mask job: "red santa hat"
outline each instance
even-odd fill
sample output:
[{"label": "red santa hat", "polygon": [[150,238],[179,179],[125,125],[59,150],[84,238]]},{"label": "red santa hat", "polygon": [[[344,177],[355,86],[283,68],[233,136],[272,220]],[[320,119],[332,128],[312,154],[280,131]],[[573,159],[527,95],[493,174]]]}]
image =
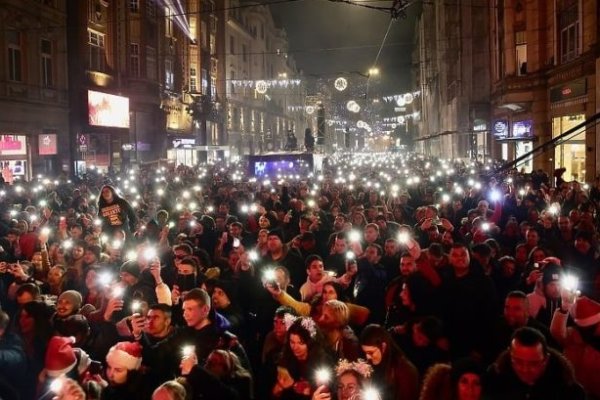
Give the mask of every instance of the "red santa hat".
[{"label": "red santa hat", "polygon": [[65,374],[72,370],[76,366],[77,362],[76,352],[72,346],[75,342],[75,338],[69,337],[54,336],[49,341],[45,357],[45,366],[48,376],[55,378]]},{"label": "red santa hat", "polygon": [[106,357],[106,361],[112,366],[117,366],[125,368],[128,370],[136,370],[140,368],[142,360],[142,348],[138,342],[119,342],[110,349]]},{"label": "red santa hat", "polygon": [[600,303],[597,302],[586,297],[582,297],[577,300],[574,308],[573,315],[574,320],[577,325],[581,327],[587,327],[595,325],[600,323]]}]

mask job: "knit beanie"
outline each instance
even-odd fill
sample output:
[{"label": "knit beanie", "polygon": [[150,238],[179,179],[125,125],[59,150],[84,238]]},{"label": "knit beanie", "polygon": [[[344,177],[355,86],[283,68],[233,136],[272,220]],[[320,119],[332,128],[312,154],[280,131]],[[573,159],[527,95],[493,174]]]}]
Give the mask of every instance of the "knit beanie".
[{"label": "knit beanie", "polygon": [[562,269],[557,265],[555,264],[549,264],[544,268],[542,278],[543,287],[550,283],[554,281],[560,281]]},{"label": "knit beanie", "polygon": [[120,269],[120,272],[125,272],[130,274],[137,278],[139,278],[140,274],[140,269],[138,264],[137,261],[133,260],[129,260],[122,264],[122,265]]},{"label": "knit beanie", "polygon": [[83,301],[81,294],[78,291],[74,290],[67,290],[60,294],[58,298],[57,303],[62,299],[67,299],[70,303],[74,305],[74,310],[78,310],[81,308]]},{"label": "knit beanie", "polygon": [[276,236],[280,239],[282,243],[286,243],[284,241],[283,234],[282,230],[277,228],[278,229],[272,229],[268,232],[268,236]]}]

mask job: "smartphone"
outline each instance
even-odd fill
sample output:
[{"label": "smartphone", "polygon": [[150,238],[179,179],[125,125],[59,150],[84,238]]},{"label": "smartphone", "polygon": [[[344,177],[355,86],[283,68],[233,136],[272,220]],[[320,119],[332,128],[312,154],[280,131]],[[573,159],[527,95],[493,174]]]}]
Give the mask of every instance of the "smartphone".
[{"label": "smartphone", "polygon": [[97,361],[91,361],[90,365],[88,368],[89,373],[92,375],[100,375],[102,372],[102,366],[101,362]]}]

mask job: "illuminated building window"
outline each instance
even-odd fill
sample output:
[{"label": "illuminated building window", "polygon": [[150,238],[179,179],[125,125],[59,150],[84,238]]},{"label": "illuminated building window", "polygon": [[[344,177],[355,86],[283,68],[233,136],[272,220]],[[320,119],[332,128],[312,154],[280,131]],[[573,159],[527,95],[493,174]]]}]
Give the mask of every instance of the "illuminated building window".
[{"label": "illuminated building window", "polygon": [[211,98],[212,100],[216,100],[217,95],[216,86],[217,77],[215,76],[211,76]]},{"label": "illuminated building window", "polygon": [[170,8],[165,6],[164,10],[165,14],[165,36],[168,37],[172,37],[173,35],[173,14]]},{"label": "illuminated building window", "polygon": [[197,70],[195,66],[194,67],[190,67],[190,85],[189,83],[190,88],[190,92],[195,93],[199,92],[198,91],[197,80]]},{"label": "illuminated building window", "polygon": [[172,60],[168,59],[165,59],[165,87],[170,90],[174,89],[174,79],[173,64]]},{"label": "illuminated building window", "polygon": [[42,39],[40,45],[41,43],[41,60],[40,58],[41,66],[41,80],[42,86],[47,87],[53,87],[53,80],[52,57],[52,42],[46,39]]},{"label": "illuminated building window", "polygon": [[190,34],[194,39],[195,41],[197,38],[197,18],[194,16],[190,16],[189,19]]},{"label": "illuminated building window", "polygon": [[92,30],[88,30],[88,37],[89,59],[89,69],[93,71],[98,71],[103,72],[105,69],[105,35],[101,33]]},{"label": "illuminated building window", "polygon": [[131,13],[138,13],[139,11],[139,0],[130,0],[129,3],[129,9]]},{"label": "illuminated building window", "polygon": [[206,69],[202,69],[201,72],[201,86],[202,94],[205,94],[205,96],[208,92],[208,73]]}]

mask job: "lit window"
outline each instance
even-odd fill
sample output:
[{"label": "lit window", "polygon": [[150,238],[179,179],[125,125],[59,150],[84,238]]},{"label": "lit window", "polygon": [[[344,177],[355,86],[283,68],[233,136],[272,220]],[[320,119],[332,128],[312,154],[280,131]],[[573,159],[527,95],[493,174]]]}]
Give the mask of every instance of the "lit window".
[{"label": "lit window", "polygon": [[89,64],[89,69],[93,71],[105,71],[105,35],[88,29]]},{"label": "lit window", "polygon": [[165,87],[168,89],[172,90],[174,87],[174,79],[173,64],[172,60],[166,58],[165,63]]}]

